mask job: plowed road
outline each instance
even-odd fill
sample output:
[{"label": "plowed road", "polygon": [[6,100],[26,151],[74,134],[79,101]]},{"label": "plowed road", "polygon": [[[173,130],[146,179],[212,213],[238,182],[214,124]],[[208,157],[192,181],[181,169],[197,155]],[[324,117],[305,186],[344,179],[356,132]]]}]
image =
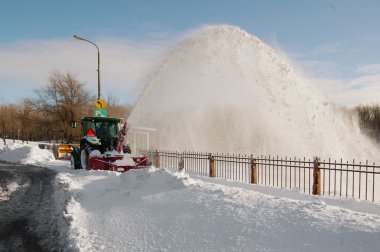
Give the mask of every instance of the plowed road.
[{"label": "plowed road", "polygon": [[0,251],[66,251],[70,250],[66,243],[65,235],[68,225],[63,218],[63,211],[64,202],[60,208],[54,197],[54,182],[56,173],[48,169],[39,167],[22,165],[11,165],[0,162]]}]

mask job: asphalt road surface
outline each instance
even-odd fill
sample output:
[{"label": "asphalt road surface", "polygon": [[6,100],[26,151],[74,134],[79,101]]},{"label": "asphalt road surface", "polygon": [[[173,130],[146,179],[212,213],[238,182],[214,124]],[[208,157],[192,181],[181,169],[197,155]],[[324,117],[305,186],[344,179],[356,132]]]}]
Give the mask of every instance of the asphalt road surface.
[{"label": "asphalt road surface", "polygon": [[0,162],[0,251],[71,251],[67,244],[65,237],[68,228],[68,224],[63,217],[63,213],[54,199],[54,184],[56,172],[45,168],[33,166],[5,164]]}]

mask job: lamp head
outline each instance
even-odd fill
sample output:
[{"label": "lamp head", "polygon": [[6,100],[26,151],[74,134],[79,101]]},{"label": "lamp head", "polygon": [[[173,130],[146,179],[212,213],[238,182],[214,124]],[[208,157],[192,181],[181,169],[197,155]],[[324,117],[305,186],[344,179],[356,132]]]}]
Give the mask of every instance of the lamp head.
[{"label": "lamp head", "polygon": [[73,37],[78,40],[85,40],[83,38],[77,35],[74,35]]}]

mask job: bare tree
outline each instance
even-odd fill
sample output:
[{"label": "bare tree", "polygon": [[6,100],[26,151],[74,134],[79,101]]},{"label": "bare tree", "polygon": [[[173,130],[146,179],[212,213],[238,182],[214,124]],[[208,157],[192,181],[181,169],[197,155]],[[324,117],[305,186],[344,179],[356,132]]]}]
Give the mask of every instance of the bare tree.
[{"label": "bare tree", "polygon": [[48,81],[48,85],[36,91],[38,97],[34,102],[35,107],[46,116],[45,123],[52,132],[59,134],[61,139],[70,142],[74,139],[74,135],[78,135],[78,132],[71,128],[71,122],[79,120],[82,117],[86,115],[90,102],[90,95],[84,88],[84,84],[79,82],[74,74],[68,73],[54,72],[50,74]]},{"label": "bare tree", "polygon": [[356,107],[355,109],[357,112],[359,120],[359,125],[362,131],[366,134],[378,141],[380,140],[380,105],[376,104],[372,104],[374,105],[361,105]]},{"label": "bare tree", "polygon": [[0,108],[0,130],[3,140],[4,144],[6,144],[6,125],[7,127],[6,120],[6,107],[3,105],[1,105]]},{"label": "bare tree", "polygon": [[4,143],[6,143],[6,138],[9,138],[15,140],[15,139],[17,135],[17,130],[19,127],[19,123],[16,117],[17,107],[17,106],[13,104],[8,104],[10,105],[1,105],[0,110],[0,130],[2,133],[2,135]]},{"label": "bare tree", "polygon": [[132,108],[132,106],[128,105],[121,105],[116,97],[112,95],[108,95],[105,101],[106,101],[107,106],[106,108],[107,112],[107,116],[112,117],[120,117],[127,118],[131,112]]},{"label": "bare tree", "polygon": [[[78,140],[80,136],[80,128],[75,129],[71,128],[71,121],[79,121],[82,117],[89,116],[93,116],[93,104],[96,99],[95,95],[90,95],[88,91],[84,88],[84,84],[78,81],[75,75],[70,73],[63,73],[56,71],[49,74],[47,85],[35,91],[37,96],[35,99],[24,99],[20,104],[7,104],[0,98],[0,134],[5,144],[6,138],[19,138],[24,141],[33,140],[46,140],[50,142],[51,139],[70,142],[74,140]],[[115,96],[109,95],[105,100],[107,105],[107,115],[110,117],[128,117],[131,110],[131,106],[125,105],[120,105],[118,100]]]},{"label": "bare tree", "polygon": [[29,99],[24,99],[22,103],[21,104],[17,106],[17,117],[19,128],[17,129],[18,133],[17,131],[18,138],[19,138],[21,134],[21,138],[24,142],[29,140],[32,133],[32,127],[33,121],[31,117],[31,114],[33,110],[33,105],[31,100]]}]

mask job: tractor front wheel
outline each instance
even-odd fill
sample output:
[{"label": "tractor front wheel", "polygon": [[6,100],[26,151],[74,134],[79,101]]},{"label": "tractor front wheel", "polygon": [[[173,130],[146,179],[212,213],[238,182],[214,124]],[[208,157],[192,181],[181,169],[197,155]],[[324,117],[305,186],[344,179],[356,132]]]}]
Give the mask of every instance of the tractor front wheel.
[{"label": "tractor front wheel", "polygon": [[89,155],[85,149],[82,149],[80,155],[81,165],[83,169],[90,169],[89,165],[88,164]]},{"label": "tractor front wheel", "polygon": [[71,169],[76,169],[76,165],[74,155],[71,155],[70,157],[70,161]]},{"label": "tractor front wheel", "polygon": [[72,153],[70,157],[70,163],[71,169],[81,169],[81,166],[77,161],[74,155],[76,154]]}]

